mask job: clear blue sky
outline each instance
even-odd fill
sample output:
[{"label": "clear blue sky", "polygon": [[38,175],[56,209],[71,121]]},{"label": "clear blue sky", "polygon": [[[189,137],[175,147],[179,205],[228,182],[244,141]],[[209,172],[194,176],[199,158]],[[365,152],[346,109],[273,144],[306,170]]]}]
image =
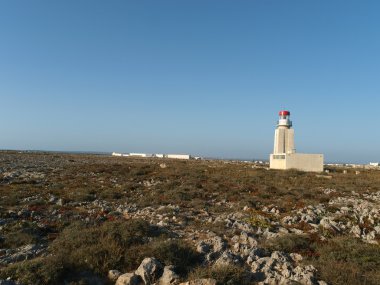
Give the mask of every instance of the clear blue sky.
[{"label": "clear blue sky", "polygon": [[380,160],[380,141],[379,120],[380,98],[380,1],[321,0],[317,1],[294,0],[284,1],[263,0],[241,1],[203,0],[143,1],[110,1],[80,0],[54,1],[2,0],[0,4],[0,96],[1,100],[0,149],[33,149],[56,150],[142,152],[155,153],[180,152],[207,156],[253,158],[267,158],[272,149],[274,129],[278,111],[283,108],[291,110],[296,134],[296,147],[299,152],[324,153],[327,161],[367,162]]}]

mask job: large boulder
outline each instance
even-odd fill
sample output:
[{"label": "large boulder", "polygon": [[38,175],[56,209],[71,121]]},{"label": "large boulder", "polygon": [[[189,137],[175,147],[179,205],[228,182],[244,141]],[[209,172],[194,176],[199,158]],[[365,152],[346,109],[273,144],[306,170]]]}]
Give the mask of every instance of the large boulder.
[{"label": "large boulder", "polygon": [[115,284],[116,285],[144,285],[144,283],[140,276],[135,274],[136,273],[125,273],[127,274],[120,275],[117,280]]},{"label": "large boulder", "polygon": [[135,274],[141,276],[146,285],[149,285],[155,283],[163,273],[163,268],[162,264],[155,258],[154,257],[150,258],[145,258],[135,272]]}]

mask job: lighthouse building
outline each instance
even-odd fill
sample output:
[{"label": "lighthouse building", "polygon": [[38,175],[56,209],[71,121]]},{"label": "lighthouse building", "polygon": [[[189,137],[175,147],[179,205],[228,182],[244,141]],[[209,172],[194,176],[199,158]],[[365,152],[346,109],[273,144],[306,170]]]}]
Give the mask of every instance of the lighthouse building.
[{"label": "lighthouse building", "polygon": [[296,153],[294,142],[294,130],[292,127],[292,122],[290,119],[290,111],[279,111],[279,118],[275,132],[274,144],[274,148],[273,152],[270,156],[270,169],[295,169],[303,171],[319,172],[323,172],[323,162],[324,158],[322,154],[310,154]]}]

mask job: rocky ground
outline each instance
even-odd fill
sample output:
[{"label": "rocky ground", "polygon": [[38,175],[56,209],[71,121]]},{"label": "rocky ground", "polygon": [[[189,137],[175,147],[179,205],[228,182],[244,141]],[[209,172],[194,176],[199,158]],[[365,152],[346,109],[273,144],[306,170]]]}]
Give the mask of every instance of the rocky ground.
[{"label": "rocky ground", "polygon": [[[358,175],[353,171],[346,173],[332,169],[328,176],[289,171],[269,171],[248,163],[213,161],[181,161],[117,158],[103,156],[2,152],[0,156],[0,268],[1,284],[253,284],[345,284],[350,277],[354,284],[377,284],[380,265],[380,173],[376,171],[363,171]],[[127,242],[123,244],[124,248],[137,248],[136,253],[119,249],[121,230],[110,236],[98,229],[105,226],[144,220],[158,234],[142,235],[136,240],[126,229]],[[168,241],[184,243],[170,253],[159,251]],[[68,228],[81,223],[81,229],[70,237]],[[180,263],[190,255],[195,257],[180,270]],[[331,265],[346,271],[341,273],[332,272]],[[87,247],[84,254],[79,255],[82,244]],[[59,262],[54,259],[64,252]],[[46,268],[47,263],[58,268]],[[160,244],[154,249],[150,244]],[[142,251],[147,256],[139,256]],[[96,237],[90,240],[90,234]],[[189,251],[181,255],[184,249]],[[97,229],[99,233],[90,232]]]}]

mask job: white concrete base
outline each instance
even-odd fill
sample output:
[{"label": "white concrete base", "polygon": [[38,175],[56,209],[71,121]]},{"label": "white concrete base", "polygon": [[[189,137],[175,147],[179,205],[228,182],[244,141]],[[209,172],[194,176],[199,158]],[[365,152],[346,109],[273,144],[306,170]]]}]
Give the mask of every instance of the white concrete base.
[{"label": "white concrete base", "polygon": [[323,172],[324,160],[324,156],[321,154],[312,154],[292,153],[287,154],[270,154],[270,169],[280,169],[284,170],[289,169],[294,169],[309,172]]}]

